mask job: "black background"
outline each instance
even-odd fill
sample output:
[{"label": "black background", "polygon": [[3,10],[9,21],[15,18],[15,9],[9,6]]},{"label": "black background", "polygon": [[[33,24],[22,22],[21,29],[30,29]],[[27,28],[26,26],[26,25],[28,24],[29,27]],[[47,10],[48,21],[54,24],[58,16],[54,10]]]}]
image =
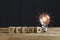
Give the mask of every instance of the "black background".
[{"label": "black background", "polygon": [[[51,14],[50,17],[51,15],[51,20],[52,20],[54,21],[50,23],[49,26],[51,27],[55,26],[53,27],[60,26],[60,9],[59,4],[60,2],[56,0],[0,0],[0,27],[2,27],[6,26],[4,27],[9,26],[38,26],[39,25],[38,18],[37,18],[42,9],[46,12],[47,10],[48,14],[51,13]],[[40,26],[41,26],[41,25],[40,24]]]}]

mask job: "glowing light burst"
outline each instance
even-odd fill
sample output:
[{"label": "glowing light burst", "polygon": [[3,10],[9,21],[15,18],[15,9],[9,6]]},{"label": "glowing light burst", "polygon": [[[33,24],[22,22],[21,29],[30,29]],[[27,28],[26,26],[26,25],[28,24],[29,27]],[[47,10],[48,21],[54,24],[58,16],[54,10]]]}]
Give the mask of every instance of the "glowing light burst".
[{"label": "glowing light burst", "polygon": [[42,26],[44,24],[48,25],[50,21],[50,16],[48,14],[44,13],[42,13],[39,17],[39,22],[41,22]]},{"label": "glowing light burst", "polygon": [[44,17],[41,19],[45,22],[48,20],[46,19],[48,18]]}]

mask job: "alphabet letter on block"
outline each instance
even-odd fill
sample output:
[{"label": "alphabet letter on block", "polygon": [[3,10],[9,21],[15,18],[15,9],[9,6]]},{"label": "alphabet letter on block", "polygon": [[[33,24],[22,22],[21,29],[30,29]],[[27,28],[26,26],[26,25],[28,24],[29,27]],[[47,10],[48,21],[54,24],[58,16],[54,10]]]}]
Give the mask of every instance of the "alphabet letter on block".
[{"label": "alphabet letter on block", "polygon": [[14,26],[10,26],[9,29],[9,33],[14,33],[15,29],[15,27]]},{"label": "alphabet letter on block", "polygon": [[27,27],[22,27],[22,33],[27,33]]},{"label": "alphabet letter on block", "polygon": [[34,27],[28,27],[28,33],[34,33]]},{"label": "alphabet letter on block", "polygon": [[22,33],[22,27],[16,27],[16,33]]},{"label": "alphabet letter on block", "polygon": [[37,27],[37,33],[41,33],[42,30],[41,27]]}]

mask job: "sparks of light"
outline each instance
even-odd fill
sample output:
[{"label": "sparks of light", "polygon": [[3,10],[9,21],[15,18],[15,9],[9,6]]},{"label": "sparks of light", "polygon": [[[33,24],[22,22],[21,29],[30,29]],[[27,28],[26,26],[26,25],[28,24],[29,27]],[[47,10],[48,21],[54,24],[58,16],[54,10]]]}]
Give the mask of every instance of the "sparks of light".
[{"label": "sparks of light", "polygon": [[48,20],[46,19],[48,18],[44,17],[41,19],[45,22]]}]

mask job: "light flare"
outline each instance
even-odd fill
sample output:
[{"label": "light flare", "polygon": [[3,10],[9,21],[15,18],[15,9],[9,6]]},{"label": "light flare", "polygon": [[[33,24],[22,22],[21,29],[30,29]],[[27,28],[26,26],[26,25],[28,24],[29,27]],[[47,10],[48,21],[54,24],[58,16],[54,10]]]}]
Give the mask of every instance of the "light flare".
[{"label": "light flare", "polygon": [[41,22],[42,26],[44,24],[48,25],[50,21],[50,18],[48,14],[44,13],[40,15],[39,18],[39,22]]}]

